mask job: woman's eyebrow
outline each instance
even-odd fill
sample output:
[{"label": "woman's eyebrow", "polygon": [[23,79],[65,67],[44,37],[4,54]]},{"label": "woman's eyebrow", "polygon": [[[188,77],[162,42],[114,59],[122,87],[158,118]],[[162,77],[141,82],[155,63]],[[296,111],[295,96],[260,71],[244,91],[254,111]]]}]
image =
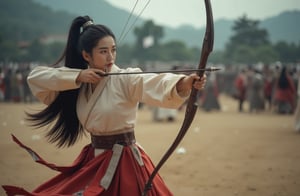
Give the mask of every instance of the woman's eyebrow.
[{"label": "woman's eyebrow", "polygon": [[[104,49],[109,49],[111,47],[105,46],[101,46],[103,47],[98,47],[99,50]],[[116,48],[116,46],[112,46],[111,48]]]},{"label": "woman's eyebrow", "polygon": [[107,49],[110,47],[106,47],[104,46],[102,47],[98,47],[98,50]]}]

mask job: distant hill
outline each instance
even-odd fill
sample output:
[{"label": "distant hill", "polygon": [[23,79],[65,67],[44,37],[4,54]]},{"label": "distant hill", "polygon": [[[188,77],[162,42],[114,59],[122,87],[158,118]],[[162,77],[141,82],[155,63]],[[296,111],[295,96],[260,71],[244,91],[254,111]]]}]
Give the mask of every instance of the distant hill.
[{"label": "distant hill", "polygon": [[[5,35],[6,29],[14,29],[16,33],[12,36],[22,39],[31,39],[35,36],[51,34],[66,34],[69,26],[73,18],[79,15],[89,15],[94,19],[96,23],[101,23],[109,26],[115,33],[118,38],[122,31],[129,15],[127,11],[112,6],[109,1],[101,0],[90,0],[86,1],[80,0],[51,0],[47,1],[43,0],[0,0],[0,24],[2,28],[0,35]],[[260,21],[260,27],[265,29],[269,32],[270,40],[275,43],[281,40],[291,43],[300,43],[300,25],[298,25],[300,20],[300,10],[294,11],[287,11],[273,17]],[[164,26],[165,35],[162,41],[179,40],[183,41],[189,46],[200,46],[203,40],[203,35],[206,27],[196,28],[192,26],[186,25],[176,28]],[[234,22],[233,20],[220,19],[215,21],[215,42],[214,49],[223,49],[225,45],[232,33],[231,29]],[[132,43],[134,41],[133,28],[128,34],[124,42]],[[137,21],[135,25],[139,26],[146,20],[141,17]],[[135,16],[132,16],[134,21]]]},{"label": "distant hill", "polygon": [[[43,0],[32,0],[32,1],[48,7],[55,11],[64,11],[75,16],[79,16],[88,15],[97,23],[106,25],[112,29],[118,39],[128,18],[129,14],[127,11],[117,8],[108,3],[108,1],[102,0],[70,0],[72,1],[66,0],[51,0],[47,1]],[[134,37],[131,30],[131,32],[126,39],[127,41],[132,42],[134,39]],[[135,26],[136,25],[140,25],[145,21],[141,18],[137,19]],[[135,19],[134,15],[132,19]]]},{"label": "distant hill", "polygon": [[35,3],[31,0],[0,0],[0,23],[1,29],[0,34],[4,39],[8,38],[9,39],[21,41],[31,40],[44,35],[53,34],[59,34],[66,33],[71,20],[74,18],[74,15],[61,11],[53,11],[51,8]]},{"label": "distant hill", "polygon": [[266,19],[265,20],[261,22],[261,27],[262,27],[268,30],[270,34],[270,38],[272,42],[277,42],[282,40],[288,42],[292,43],[292,42],[296,43],[300,43],[300,12],[299,10],[296,10],[292,11],[287,11],[280,14],[276,16]]}]

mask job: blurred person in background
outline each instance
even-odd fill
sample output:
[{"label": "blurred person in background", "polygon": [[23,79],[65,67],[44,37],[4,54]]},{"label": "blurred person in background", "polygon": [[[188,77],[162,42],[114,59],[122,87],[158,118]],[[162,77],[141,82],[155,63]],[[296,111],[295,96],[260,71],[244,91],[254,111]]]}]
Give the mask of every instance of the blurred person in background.
[{"label": "blurred person in background", "polygon": [[207,80],[206,87],[204,91],[202,91],[201,98],[201,108],[205,111],[209,112],[210,111],[217,110],[218,112],[221,108],[219,101],[219,89],[218,85],[217,76],[214,72],[212,72],[207,75]]},{"label": "blurred person in background", "polygon": [[297,93],[297,104],[295,112],[295,126],[294,124],[295,131],[300,132],[300,76],[298,72],[298,78]]},{"label": "blurred person in background", "polygon": [[243,106],[245,99],[246,101],[247,84],[247,80],[246,69],[242,69],[240,73],[237,76],[234,82],[235,89],[236,89],[235,97],[238,101],[238,110],[239,112],[243,112],[244,110]]},{"label": "blurred person in background", "polygon": [[255,113],[264,111],[265,107],[264,87],[264,82],[260,67],[255,67],[250,69],[249,74],[247,79],[248,81],[247,93],[247,97],[249,102],[249,111],[250,113],[255,112]]},{"label": "blurred person in background", "polygon": [[283,66],[280,73],[279,77],[276,82],[275,90],[274,95],[274,104],[276,108],[276,112],[280,114],[293,114],[296,106],[296,88],[294,82],[288,72],[286,66]]}]

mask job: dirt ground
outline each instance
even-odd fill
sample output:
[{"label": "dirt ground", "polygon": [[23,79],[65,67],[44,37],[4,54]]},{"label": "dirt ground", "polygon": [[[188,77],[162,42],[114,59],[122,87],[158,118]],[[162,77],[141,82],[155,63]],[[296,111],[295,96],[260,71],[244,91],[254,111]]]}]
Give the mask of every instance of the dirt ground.
[{"label": "dirt ground", "polygon": [[[220,99],[222,111],[205,112],[201,110],[198,111],[191,127],[179,147],[162,168],[159,172],[175,196],[300,196],[300,134],[293,130],[294,119],[293,115],[279,115],[271,112],[255,113],[237,113],[237,102],[223,95]],[[0,103],[0,184],[7,184],[21,186],[31,190],[57,173],[35,163],[27,153],[11,140],[12,133],[25,144],[30,146],[49,162],[65,165],[69,165],[75,158],[83,146],[89,142],[88,138],[83,139],[72,148],[57,149],[54,145],[47,143],[43,136],[42,130],[33,130],[25,124],[24,117],[24,111],[41,108],[41,104],[6,104]],[[141,144],[156,163],[167,149],[177,134],[184,116],[184,111],[179,112],[175,122],[153,122],[151,110],[146,107],[139,112],[136,134],[137,140]],[[0,189],[0,195],[5,195],[4,191]]]}]

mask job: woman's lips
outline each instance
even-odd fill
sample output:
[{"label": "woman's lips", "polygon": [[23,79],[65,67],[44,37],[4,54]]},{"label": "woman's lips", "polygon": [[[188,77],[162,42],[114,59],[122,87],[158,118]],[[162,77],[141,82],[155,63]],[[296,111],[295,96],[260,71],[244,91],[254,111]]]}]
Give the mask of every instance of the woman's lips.
[{"label": "woman's lips", "polygon": [[105,70],[104,71],[106,72],[110,72],[111,68],[113,65],[113,63],[110,63],[105,66]]}]

